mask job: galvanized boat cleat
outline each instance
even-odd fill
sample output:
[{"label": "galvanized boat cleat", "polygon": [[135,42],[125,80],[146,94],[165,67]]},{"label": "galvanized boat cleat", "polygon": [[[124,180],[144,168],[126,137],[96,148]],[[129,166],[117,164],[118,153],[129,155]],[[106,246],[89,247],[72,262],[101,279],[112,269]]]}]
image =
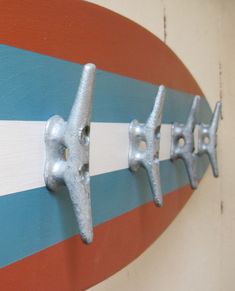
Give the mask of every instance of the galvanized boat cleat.
[{"label": "galvanized boat cleat", "polygon": [[46,185],[50,191],[56,191],[60,186],[65,185],[68,189],[73,206],[81,237],[85,243],[91,243],[93,238],[93,231],[90,192],[89,157],[89,148],[90,142],[89,138],[90,128],[90,121],[92,100],[92,96],[95,78],[95,65],[87,63],[84,67],[77,94],[67,122],[64,121],[63,118],[57,115],[51,117],[47,122],[45,135],[46,153],[46,159],[44,177]]},{"label": "galvanized boat cleat", "polygon": [[196,123],[196,117],[199,105],[200,100],[200,96],[195,96],[192,105],[186,124],[180,124],[176,122],[172,125],[171,153],[171,160],[174,161],[181,158],[184,162],[190,182],[192,189],[196,189],[198,184],[197,179],[195,166],[195,162],[196,156],[194,144],[194,131]]},{"label": "galvanized boat cleat", "polygon": [[215,108],[210,124],[206,124],[202,123],[199,125],[198,132],[198,155],[200,155],[207,154],[212,168],[213,174],[215,177],[219,177],[219,173],[217,159],[217,135],[218,125],[221,114],[222,103],[219,101],[218,103],[217,101]]},{"label": "galvanized boat cleat", "polygon": [[154,106],[152,111],[146,123],[144,124],[139,123],[137,120],[133,120],[130,124],[129,131],[129,168],[133,171],[137,171],[141,167],[145,168],[147,172],[153,196],[154,201],[157,206],[162,206],[163,202],[163,198],[161,188],[160,177],[159,160],[160,138],[160,133],[162,114],[165,96],[165,86],[160,86],[156,97]]}]

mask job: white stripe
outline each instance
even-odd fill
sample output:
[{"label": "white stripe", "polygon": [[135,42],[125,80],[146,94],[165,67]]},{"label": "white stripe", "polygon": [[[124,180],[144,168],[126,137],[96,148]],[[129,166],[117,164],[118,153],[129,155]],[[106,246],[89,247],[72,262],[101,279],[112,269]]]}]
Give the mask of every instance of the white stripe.
[{"label": "white stripe", "polygon": [[128,130],[129,124],[125,123],[91,123],[90,146],[90,175],[94,176],[100,174],[118,170],[128,168]]},{"label": "white stripe", "polygon": [[[0,121],[0,196],[45,186],[43,175],[43,170],[45,157],[44,138],[45,122],[23,121]],[[90,168],[90,173],[92,176],[122,169],[128,168],[128,130],[129,124],[125,123],[91,123]],[[161,128],[160,160],[170,159],[170,132],[171,126],[164,124]]]}]

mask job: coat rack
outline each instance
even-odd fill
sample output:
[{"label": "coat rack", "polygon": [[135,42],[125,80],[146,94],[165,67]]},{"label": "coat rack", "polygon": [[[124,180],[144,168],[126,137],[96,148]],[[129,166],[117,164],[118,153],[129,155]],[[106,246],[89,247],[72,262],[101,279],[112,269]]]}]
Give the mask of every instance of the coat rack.
[{"label": "coat rack", "polygon": [[[91,243],[93,238],[93,232],[90,195],[89,154],[89,147],[90,119],[92,104],[92,93],[94,85],[95,73],[95,65],[87,63],[84,67],[77,95],[68,120],[67,122],[57,115],[50,118],[47,123],[45,137],[46,148],[47,156],[44,175],[46,185],[50,191],[56,191],[62,185],[66,185],[69,191],[81,236],[82,240],[86,243]],[[171,141],[171,149],[170,156],[173,163],[178,159],[182,159],[185,165],[188,175],[189,180],[193,189],[197,189],[196,160],[205,154],[208,155],[212,168],[214,176],[218,178],[217,152],[216,154],[217,140],[217,132],[221,109],[221,102],[217,102],[210,124],[201,123],[197,118],[197,114],[201,97],[195,95],[186,124],[181,124],[176,121],[172,124]],[[140,123],[136,120],[132,121],[129,126],[129,167],[131,171],[135,172],[141,167],[145,168],[147,173],[154,201],[157,206],[163,206],[163,198],[161,189],[161,185],[159,161],[159,156],[161,133],[161,121],[163,112],[166,90],[164,86],[160,86],[155,101],[152,112],[145,124]],[[198,141],[195,140],[194,133],[196,126],[198,126]],[[195,143],[198,142],[198,152],[195,151]]]}]

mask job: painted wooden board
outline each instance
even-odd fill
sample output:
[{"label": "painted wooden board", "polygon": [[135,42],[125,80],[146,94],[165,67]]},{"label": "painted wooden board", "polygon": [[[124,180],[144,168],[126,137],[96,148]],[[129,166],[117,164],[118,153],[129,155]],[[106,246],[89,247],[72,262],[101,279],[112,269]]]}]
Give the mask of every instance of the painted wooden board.
[{"label": "painted wooden board", "polygon": [[[194,95],[204,95],[191,75],[173,52],[156,37],[141,27],[127,19],[106,9],[86,2],[71,0],[10,1],[2,0],[1,4],[0,19],[0,140],[0,216],[1,226],[0,249],[0,281],[3,290],[83,290],[101,281],[121,269],[138,256],[163,232],[180,211],[192,194],[185,168],[181,160],[173,164],[169,158],[170,128],[173,121],[185,123]],[[57,113],[67,119],[79,81],[83,65],[88,62],[96,63],[97,69],[96,85],[94,93],[91,132],[91,172],[92,206],[94,225],[94,242],[88,246],[81,242],[71,204],[67,191],[63,189],[57,194],[50,193],[45,187],[43,179],[43,168],[45,153],[43,140],[46,119]],[[135,118],[144,123],[151,110],[158,88],[163,83],[167,88],[160,147],[160,167],[162,188],[164,195],[164,208],[155,208],[145,171],[140,171],[134,174],[128,170],[128,123]],[[205,97],[200,104],[199,117],[201,121],[208,122],[211,117],[211,111]],[[203,157],[197,160],[197,171],[199,178],[203,176],[208,165],[207,159]]]}]

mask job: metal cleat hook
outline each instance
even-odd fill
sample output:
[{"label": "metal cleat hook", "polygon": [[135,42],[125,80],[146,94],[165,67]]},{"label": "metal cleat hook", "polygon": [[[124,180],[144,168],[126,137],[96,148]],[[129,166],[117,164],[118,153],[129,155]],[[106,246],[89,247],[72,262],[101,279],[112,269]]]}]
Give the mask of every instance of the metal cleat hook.
[{"label": "metal cleat hook", "polygon": [[212,168],[213,174],[216,177],[220,176],[219,175],[218,165],[217,160],[217,150],[216,152],[217,144],[217,134],[219,119],[221,115],[221,112],[222,104],[219,100],[216,104],[215,108],[210,124],[206,124],[202,123],[199,125],[198,134],[198,155],[200,155],[207,154]]},{"label": "metal cleat hook", "polygon": [[195,96],[192,105],[186,124],[180,124],[176,122],[172,125],[172,130],[171,153],[171,158],[173,161],[177,159],[182,159],[184,162],[192,188],[195,189],[197,188],[197,180],[195,166],[195,161],[196,155],[194,152],[195,148],[194,147],[194,130],[196,123],[196,117],[199,105],[200,100],[200,96]]},{"label": "metal cleat hook", "polygon": [[92,100],[92,96],[95,78],[95,65],[87,63],[84,67],[76,97],[67,122],[64,121],[63,118],[57,115],[51,117],[47,122],[45,135],[46,153],[46,158],[44,174],[45,183],[49,190],[56,191],[62,185],[66,185],[73,205],[74,211],[79,228],[82,240],[86,243],[91,243],[93,238],[93,231],[91,207],[90,192],[89,157],[89,145],[90,121]]},{"label": "metal cleat hook", "polygon": [[145,168],[147,172],[153,196],[154,201],[157,206],[162,206],[163,202],[160,179],[159,157],[160,141],[160,135],[161,121],[164,102],[165,96],[165,86],[160,86],[156,97],[154,106],[152,111],[146,123],[144,124],[139,123],[137,120],[133,120],[130,124],[129,129],[129,139],[130,143],[129,148],[129,168],[133,171],[137,171],[140,166]]}]

